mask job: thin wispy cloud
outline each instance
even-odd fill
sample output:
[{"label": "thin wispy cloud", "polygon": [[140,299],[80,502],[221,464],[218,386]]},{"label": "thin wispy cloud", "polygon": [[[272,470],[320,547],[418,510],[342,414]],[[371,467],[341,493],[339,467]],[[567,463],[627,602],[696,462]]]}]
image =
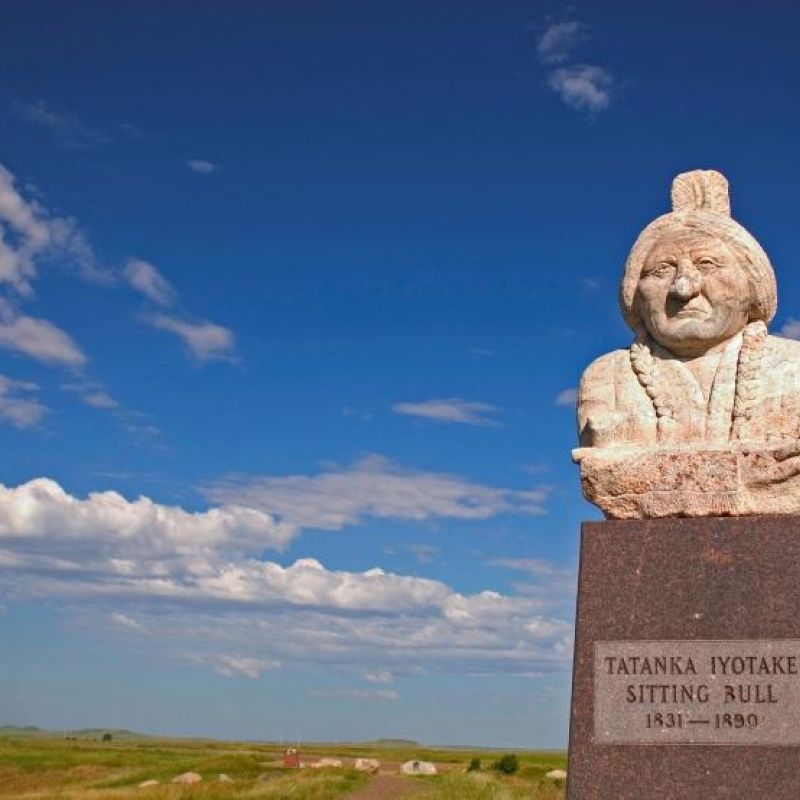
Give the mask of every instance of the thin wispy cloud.
[{"label": "thin wispy cloud", "polygon": [[202,490],[212,502],[260,509],[295,527],[339,530],[349,525],[358,524],[368,517],[419,521],[438,518],[477,520],[508,513],[534,515],[543,513],[549,490],[539,487],[528,490],[516,490],[486,486],[454,475],[405,469],[380,456],[373,455],[361,459],[349,467],[330,468],[316,475],[264,476],[233,476],[220,480]]},{"label": "thin wispy cloud", "polygon": [[40,402],[36,394],[40,387],[34,383],[12,379],[0,374],[0,419],[18,428],[29,428],[38,426],[49,409]]},{"label": "thin wispy cloud", "polygon": [[779,331],[779,335],[785,338],[800,340],[800,321],[792,318],[789,318]]},{"label": "thin wispy cloud", "polygon": [[573,388],[568,388],[559,392],[555,399],[555,405],[562,407],[574,407],[577,401],[577,389]]},{"label": "thin wispy cloud", "polygon": [[578,111],[596,113],[606,110],[609,106],[611,101],[611,94],[614,82],[610,72],[604,68],[598,66],[581,64],[561,67],[552,72],[548,79],[548,85],[559,95],[566,105]]},{"label": "thin wispy cloud", "polygon": [[542,64],[548,65],[559,64],[568,60],[573,49],[586,33],[586,25],[576,20],[553,23],[547,26],[540,36],[537,42],[537,55]]},{"label": "thin wispy cloud", "polygon": [[202,159],[188,159],[185,163],[189,169],[193,172],[201,174],[209,174],[217,171],[218,167],[216,164],[210,161]]},{"label": "thin wispy cloud", "polygon": [[570,108],[591,115],[595,115],[610,108],[615,84],[614,76],[609,69],[594,64],[582,63],[572,56],[578,46],[586,40],[589,27],[577,20],[550,22],[538,37],[536,47],[537,57],[545,72],[547,86]]},{"label": "thin wispy cloud", "polygon": [[87,358],[73,339],[69,335],[47,320],[30,317],[17,312],[8,302],[0,300],[0,348],[12,351],[49,365],[72,367],[81,367],[87,362]]},{"label": "thin wispy cloud", "polygon": [[36,199],[24,196],[18,188],[13,174],[0,164],[0,282],[22,296],[33,295],[33,283],[37,277],[40,265],[53,262],[74,270],[81,277],[92,281],[110,283],[113,279],[111,273],[100,265],[86,237],[74,220],[52,214]]},{"label": "thin wispy cloud", "polygon": [[493,416],[501,412],[498,408],[488,403],[477,401],[470,401],[459,398],[434,399],[420,402],[401,402],[393,405],[392,410],[399,414],[419,417],[445,423],[458,423],[476,426],[495,426],[499,424]]},{"label": "thin wispy cloud", "polygon": [[53,135],[59,145],[67,149],[84,149],[108,143],[111,139],[107,134],[88,125],[79,119],[76,115],[56,110],[40,99],[16,104],[15,109],[18,117],[27,122],[46,130]]},{"label": "thin wispy cloud", "polygon": [[191,355],[199,361],[225,360],[232,361],[235,345],[235,337],[231,330],[223,326],[206,320],[188,321],[175,316],[162,313],[154,313],[141,315],[142,321],[156,329],[170,332],[177,336],[183,343]]},{"label": "thin wispy cloud", "polygon": [[175,290],[169,282],[153,264],[140,259],[129,259],[123,270],[123,274],[131,287],[159,306],[166,307],[173,305],[176,301],[177,297]]}]

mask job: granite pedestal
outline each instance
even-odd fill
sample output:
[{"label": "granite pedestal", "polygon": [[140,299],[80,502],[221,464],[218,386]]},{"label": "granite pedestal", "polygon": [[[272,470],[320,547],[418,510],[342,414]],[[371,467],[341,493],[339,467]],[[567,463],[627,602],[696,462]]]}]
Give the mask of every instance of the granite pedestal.
[{"label": "granite pedestal", "polygon": [[797,800],[800,796],[800,517],[763,517],[671,519],[584,523],[582,533],[570,737],[567,800]]}]

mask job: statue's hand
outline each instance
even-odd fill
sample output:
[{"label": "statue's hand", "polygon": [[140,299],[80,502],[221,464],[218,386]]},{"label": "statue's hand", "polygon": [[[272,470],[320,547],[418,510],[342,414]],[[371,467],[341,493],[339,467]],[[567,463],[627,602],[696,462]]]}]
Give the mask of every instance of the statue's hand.
[{"label": "statue's hand", "polygon": [[745,485],[751,488],[764,487],[784,482],[800,475],[800,441],[796,441],[771,449],[763,449],[743,450],[742,455],[742,478]]},{"label": "statue's hand", "polygon": [[589,416],[579,434],[580,443],[582,447],[605,447],[630,441],[631,417],[627,412],[607,411],[603,413]]}]

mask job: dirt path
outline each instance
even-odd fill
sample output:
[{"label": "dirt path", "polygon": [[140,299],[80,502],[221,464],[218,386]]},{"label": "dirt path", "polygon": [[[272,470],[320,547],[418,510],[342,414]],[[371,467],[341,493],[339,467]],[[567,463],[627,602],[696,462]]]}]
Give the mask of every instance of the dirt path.
[{"label": "dirt path", "polygon": [[422,789],[421,785],[408,778],[398,774],[379,773],[370,779],[366,786],[359,790],[349,797],[349,800],[394,800],[398,798],[411,797]]}]

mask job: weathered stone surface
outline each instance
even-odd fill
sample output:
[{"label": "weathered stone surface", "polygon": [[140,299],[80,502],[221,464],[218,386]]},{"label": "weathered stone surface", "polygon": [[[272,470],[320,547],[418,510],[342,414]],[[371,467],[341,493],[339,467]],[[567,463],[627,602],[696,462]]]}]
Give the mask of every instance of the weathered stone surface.
[{"label": "weathered stone surface", "polygon": [[189,785],[198,783],[202,781],[202,777],[200,774],[193,772],[186,772],[177,776],[172,779],[172,783],[179,784],[185,784]]},{"label": "weathered stone surface", "polygon": [[[800,794],[800,596],[800,516],[745,516],[727,518],[636,520],[584,524],[582,533],[568,774],[568,800],[642,800],[648,798],[723,800],[795,800]],[[607,658],[627,657],[625,668]],[[697,661],[690,670],[687,666],[689,656]],[[665,658],[660,667],[654,657]]]},{"label": "weathered stone surface", "polygon": [[328,757],[324,757],[312,763],[309,766],[316,769],[323,768],[338,768],[342,766],[342,760]]},{"label": "weathered stone surface", "polygon": [[727,180],[714,171],[696,171],[677,176],[673,185],[673,212],[658,218],[643,231],[628,256],[620,292],[623,315],[637,337],[630,347],[601,356],[584,371],[578,398],[579,449],[574,452],[586,497],[612,518],[800,513],[800,342],[769,336],[766,325],[776,313],[776,281],[768,258],[756,240],[730,216]]},{"label": "weathered stone surface", "polygon": [[380,769],[380,763],[378,760],[369,758],[355,758],[354,768],[358,771],[362,771],[371,773],[376,772]]},{"label": "weathered stone surface", "polygon": [[437,770],[436,765],[431,762],[412,760],[402,763],[401,770],[404,774],[419,775],[432,775],[437,774]]},{"label": "weathered stone surface", "polygon": [[768,445],[733,443],[716,447],[705,445],[654,448],[643,446],[620,446],[608,448],[582,448],[573,452],[580,464],[584,495],[612,519],[655,518],[675,516],[733,516],[753,514],[792,514],[800,511],[800,476],[793,474],[797,464],[786,453],[794,453],[798,446],[793,442]]}]

